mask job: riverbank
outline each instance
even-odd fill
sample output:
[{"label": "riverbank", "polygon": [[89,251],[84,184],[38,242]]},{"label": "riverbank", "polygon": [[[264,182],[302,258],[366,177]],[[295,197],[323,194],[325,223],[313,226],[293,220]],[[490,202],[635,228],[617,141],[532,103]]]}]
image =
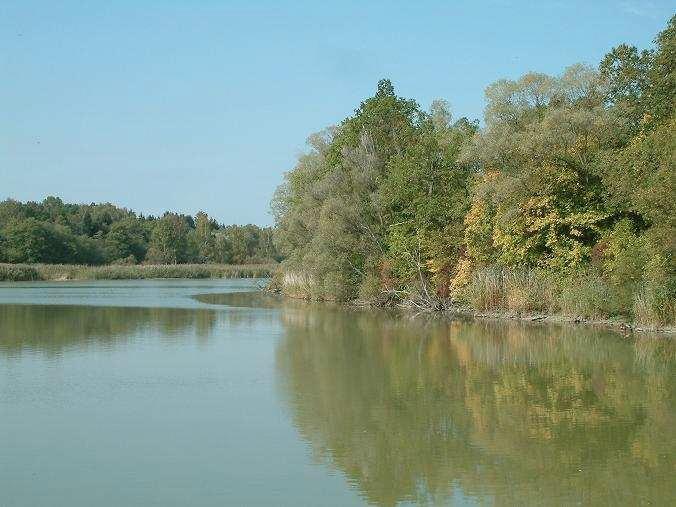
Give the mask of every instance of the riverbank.
[{"label": "riverbank", "polygon": [[[406,312],[414,314],[436,314],[451,319],[458,317],[494,321],[517,321],[554,324],[581,325],[615,330],[625,335],[632,333],[646,333],[676,336],[676,325],[656,325],[633,322],[620,316],[608,317],[590,317],[579,315],[539,312],[522,312],[505,309],[482,310],[449,302],[445,302],[434,308],[425,308],[420,306],[403,303],[395,306]],[[350,306],[362,308],[366,307],[383,308],[383,305],[375,305],[362,301],[355,301],[348,303]]]},{"label": "riverbank", "polygon": [[[641,287],[632,292],[620,290],[598,274],[558,279],[550,275],[532,270],[520,270],[497,267],[491,267],[476,272],[454,298],[437,296],[434,290],[426,287],[415,291],[396,290],[382,291],[371,297],[343,301],[351,305],[366,307],[397,307],[414,312],[444,313],[484,319],[543,321],[554,323],[586,324],[616,329],[624,333],[633,331],[642,332],[676,334],[674,301],[653,287]],[[291,273],[276,276],[271,285],[272,290],[289,297],[304,299],[339,301],[322,295],[321,285],[308,276]]]},{"label": "riverbank", "polygon": [[[371,308],[375,309],[394,308],[413,314],[436,314],[451,319],[457,317],[495,321],[521,321],[525,322],[591,326],[614,330],[626,335],[632,333],[648,333],[672,336],[676,336],[676,325],[657,325],[637,323],[621,317],[589,317],[578,315],[555,313],[531,312],[522,312],[504,309],[482,310],[449,302],[451,301],[441,302],[437,307],[402,303],[398,304],[384,304],[361,300],[354,300],[345,302],[331,301],[324,301],[324,303],[343,306],[358,309]],[[273,287],[267,291],[280,297],[293,300],[310,302],[310,299],[298,295],[285,294]]]},{"label": "riverbank", "polygon": [[448,317],[459,316],[470,317],[475,319],[500,321],[511,320],[556,324],[579,325],[612,329],[626,335],[632,333],[652,333],[672,336],[676,335],[676,326],[670,325],[658,326],[639,324],[618,318],[591,318],[559,314],[523,313],[508,311],[480,311],[465,307],[454,307],[440,311]]},{"label": "riverbank", "polygon": [[275,268],[275,264],[247,265],[207,264],[140,265],[113,265],[97,266],[75,265],[33,264],[0,264],[0,281],[54,281],[77,280],[111,280],[181,278],[190,279],[225,278],[257,278],[270,277]]}]

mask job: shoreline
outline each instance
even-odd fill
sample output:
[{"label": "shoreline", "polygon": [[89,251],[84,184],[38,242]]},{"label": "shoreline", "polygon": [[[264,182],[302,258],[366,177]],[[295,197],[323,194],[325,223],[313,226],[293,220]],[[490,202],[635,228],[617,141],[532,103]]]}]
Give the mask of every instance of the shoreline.
[{"label": "shoreline", "polygon": [[650,334],[657,334],[667,337],[676,336],[676,326],[662,326],[658,327],[638,324],[623,320],[608,318],[589,318],[578,316],[570,316],[559,314],[531,313],[521,313],[507,310],[501,311],[483,311],[460,307],[439,310],[440,314],[451,317],[457,315],[468,317],[479,320],[535,322],[552,324],[579,325],[591,327],[600,327],[618,332],[626,336],[633,333]]},{"label": "shoreline", "polygon": [[[47,282],[101,280],[221,279],[271,278],[277,266],[273,264],[253,264],[241,265],[219,264],[121,265],[88,266],[84,265],[17,264],[0,263],[0,282],[19,282],[36,281]],[[423,314],[436,315],[447,318],[458,316],[481,320],[535,322],[553,324],[580,325],[610,329],[626,336],[632,333],[653,334],[669,337],[676,336],[676,325],[654,326],[639,324],[617,318],[593,318],[544,313],[525,313],[509,310],[480,310],[464,306],[450,306],[439,309],[431,309],[419,310],[403,305],[390,306],[373,304],[367,301],[351,301],[345,302],[325,301],[325,303],[356,309],[395,309],[411,315]],[[305,298],[284,294],[280,291],[263,288],[263,292],[274,294],[283,299],[312,302]]]},{"label": "shoreline", "polygon": [[[672,325],[662,326],[643,325],[618,318],[591,318],[579,316],[570,316],[562,314],[534,313],[525,313],[508,310],[479,310],[464,306],[450,306],[439,309],[426,309],[422,310],[403,305],[388,306],[371,304],[367,301],[359,301],[337,302],[325,301],[328,303],[354,309],[395,309],[414,316],[423,314],[436,315],[445,318],[452,318],[456,316],[470,318],[478,320],[501,321],[515,321],[564,325],[572,326],[577,325],[592,327],[600,327],[618,332],[625,336],[635,333],[648,334],[656,334],[670,338],[676,335],[676,326]],[[307,299],[288,295],[274,291],[267,291],[285,299],[298,300],[312,302]]]}]

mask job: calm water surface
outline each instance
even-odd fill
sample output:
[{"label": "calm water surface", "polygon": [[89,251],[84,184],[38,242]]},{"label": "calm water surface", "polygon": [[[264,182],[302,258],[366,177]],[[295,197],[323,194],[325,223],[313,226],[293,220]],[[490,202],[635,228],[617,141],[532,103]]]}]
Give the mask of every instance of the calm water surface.
[{"label": "calm water surface", "polygon": [[145,281],[0,284],[0,506],[337,505],[676,505],[676,467],[675,348],[671,340],[646,337],[628,339],[613,333],[585,328],[423,319],[286,302],[246,292],[254,288],[254,281]]}]

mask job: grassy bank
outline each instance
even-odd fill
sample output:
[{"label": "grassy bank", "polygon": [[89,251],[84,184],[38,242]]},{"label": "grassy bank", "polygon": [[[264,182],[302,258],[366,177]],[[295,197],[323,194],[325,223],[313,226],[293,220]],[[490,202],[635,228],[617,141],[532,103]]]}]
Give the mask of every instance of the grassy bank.
[{"label": "grassy bank", "polygon": [[582,273],[562,279],[534,270],[519,270],[491,267],[476,272],[471,280],[461,292],[462,301],[477,315],[494,316],[504,315],[512,318],[545,316],[562,321],[620,324],[639,329],[672,329],[676,318],[676,304],[665,286],[654,284],[637,285],[630,290],[625,286],[617,286],[595,273]]},{"label": "grassy bank", "polygon": [[[354,300],[350,298],[342,300],[354,304],[373,307],[393,305],[418,311],[428,311],[439,310],[482,318],[535,320],[539,321],[584,323],[644,331],[662,331],[673,333],[676,328],[676,304],[664,284],[635,284],[631,287],[611,283],[598,273],[590,271],[559,277],[541,270],[515,269],[493,266],[475,272],[467,283],[451,298],[439,298],[432,292],[423,291],[419,288],[384,292],[379,296]],[[326,301],[336,300],[323,296],[322,283],[305,274],[278,271],[270,286],[271,290],[292,298]]]},{"label": "grassy bank", "polygon": [[275,268],[275,264],[255,265],[193,264],[159,265],[118,265],[96,266],[74,265],[36,264],[0,264],[0,281],[48,281],[71,280],[106,280],[175,278],[196,279],[219,278],[248,278],[269,277]]}]

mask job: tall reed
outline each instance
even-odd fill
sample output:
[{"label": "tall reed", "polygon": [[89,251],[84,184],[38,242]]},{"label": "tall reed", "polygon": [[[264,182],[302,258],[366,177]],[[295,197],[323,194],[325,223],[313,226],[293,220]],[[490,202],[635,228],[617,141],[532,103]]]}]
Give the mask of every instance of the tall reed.
[{"label": "tall reed", "polygon": [[182,278],[194,279],[217,278],[257,278],[270,277],[276,268],[275,264],[252,265],[194,264],[159,265],[113,265],[101,266],[37,264],[33,265],[11,264],[0,264],[0,281],[19,281],[42,280],[46,281],[67,280],[98,280]]},{"label": "tall reed", "polygon": [[463,296],[472,307],[478,310],[495,310],[504,309],[519,312],[551,311],[555,305],[555,285],[547,276],[534,270],[512,270],[496,266],[492,266],[476,272],[467,286],[463,289]]}]

